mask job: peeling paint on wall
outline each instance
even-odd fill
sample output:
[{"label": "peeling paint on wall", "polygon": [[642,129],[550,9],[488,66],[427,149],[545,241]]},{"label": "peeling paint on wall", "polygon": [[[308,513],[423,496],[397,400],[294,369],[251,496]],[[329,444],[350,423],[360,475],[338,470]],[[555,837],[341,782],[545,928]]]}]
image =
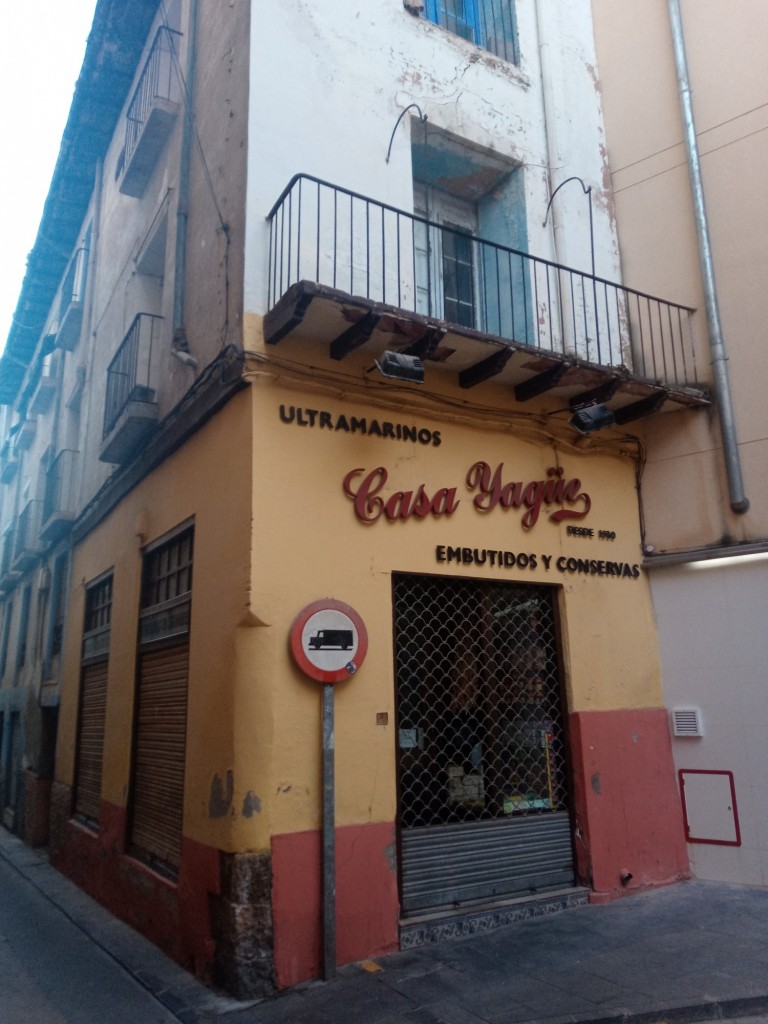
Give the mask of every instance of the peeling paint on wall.
[{"label": "peeling paint on wall", "polygon": [[243,802],[242,815],[246,818],[250,818],[255,814],[259,814],[261,811],[261,800],[256,794],[249,790],[246,794]]},{"label": "peeling paint on wall", "polygon": [[234,782],[233,773],[230,768],[226,773],[226,779],[224,783],[218,774],[214,775],[211,785],[211,789],[209,801],[209,815],[212,819],[226,817],[232,806],[234,791]]}]

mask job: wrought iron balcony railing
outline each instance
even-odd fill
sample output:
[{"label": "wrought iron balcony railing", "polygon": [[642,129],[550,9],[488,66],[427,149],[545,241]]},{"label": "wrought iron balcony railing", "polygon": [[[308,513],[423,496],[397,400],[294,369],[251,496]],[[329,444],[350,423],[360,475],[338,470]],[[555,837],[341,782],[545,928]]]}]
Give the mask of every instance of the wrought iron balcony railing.
[{"label": "wrought iron balcony railing", "polygon": [[53,459],[46,473],[42,513],[42,523],[41,535],[44,541],[51,541],[65,532],[76,516],[77,462],[79,452],[69,449],[63,449]]},{"label": "wrought iron balcony railing", "polygon": [[613,367],[641,378],[675,387],[698,386],[690,325],[692,309],[420,217],[302,173],[291,180],[267,216],[270,223],[268,304],[270,311],[292,286],[303,280],[390,307],[447,323],[460,329],[602,367]]},{"label": "wrought iron balcony railing", "polygon": [[70,351],[75,347],[79,339],[82,322],[83,310],[86,289],[89,249],[84,246],[76,250],[69,264],[62,283],[59,302],[59,324],[56,342],[58,347]]},{"label": "wrought iron balcony railing", "polygon": [[42,523],[42,507],[44,503],[40,500],[34,499],[29,501],[17,518],[13,551],[13,568],[20,568],[32,563],[42,549],[40,534]]},{"label": "wrought iron balcony railing", "polygon": [[138,197],[142,195],[176,120],[180,101],[180,89],[176,66],[180,33],[163,26],[158,31],[127,111],[125,143],[119,169],[122,173],[119,188],[123,194]]},{"label": "wrought iron balcony railing", "polygon": [[59,316],[61,320],[72,303],[80,304],[84,300],[86,280],[88,248],[80,247],[75,252],[69,264],[62,284],[59,309]]},{"label": "wrought iron balcony railing", "polygon": [[173,56],[177,50],[180,33],[162,26],[158,31],[127,112],[127,123],[125,147],[125,163],[129,163],[137,144],[143,128],[156,101],[161,100],[176,102],[178,98]]},{"label": "wrought iron balcony railing", "polygon": [[152,360],[154,343],[163,321],[163,317],[141,312],[135,318],[107,370],[107,379],[103,436],[107,437],[116,425],[120,417],[131,402],[154,402],[155,393],[152,384]]}]

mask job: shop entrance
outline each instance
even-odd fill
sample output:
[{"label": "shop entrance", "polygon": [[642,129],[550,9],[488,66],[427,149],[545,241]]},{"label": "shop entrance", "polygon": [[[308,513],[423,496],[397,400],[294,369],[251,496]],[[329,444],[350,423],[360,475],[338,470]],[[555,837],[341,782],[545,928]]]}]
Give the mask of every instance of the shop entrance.
[{"label": "shop entrance", "polygon": [[398,732],[401,904],[404,916],[562,887],[574,883],[564,719],[552,587],[403,575],[394,576],[395,642]]}]

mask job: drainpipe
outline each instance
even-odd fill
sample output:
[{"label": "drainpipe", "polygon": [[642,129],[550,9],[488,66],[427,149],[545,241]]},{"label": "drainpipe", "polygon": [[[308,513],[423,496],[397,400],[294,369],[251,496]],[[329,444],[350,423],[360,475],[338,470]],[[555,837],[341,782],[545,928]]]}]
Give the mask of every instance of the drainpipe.
[{"label": "drainpipe", "polygon": [[172,344],[175,351],[188,352],[188,341],[184,324],[184,316],[186,281],[186,263],[190,165],[194,126],[194,105],[197,50],[198,0],[191,0],[189,14],[189,44],[185,86],[181,83],[183,99],[184,113],[179,172],[179,193],[178,197],[173,308],[173,329]]},{"label": "drainpipe", "polygon": [[708,229],[699,156],[694,122],[679,0],[668,0],[669,16],[671,26],[675,61],[681,102],[685,139],[694,204],[694,211],[705,297],[715,389],[718,404],[731,507],[736,514],[747,513],[749,505],[744,489],[724,342],[718,305],[712,254]]}]

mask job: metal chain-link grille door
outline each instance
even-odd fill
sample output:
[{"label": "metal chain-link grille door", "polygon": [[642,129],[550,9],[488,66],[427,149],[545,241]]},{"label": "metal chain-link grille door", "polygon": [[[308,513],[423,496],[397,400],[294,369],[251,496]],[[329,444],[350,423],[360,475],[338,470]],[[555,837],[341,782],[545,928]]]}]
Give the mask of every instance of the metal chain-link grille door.
[{"label": "metal chain-link grille door", "polygon": [[551,588],[398,575],[394,579],[396,680],[398,717],[402,911],[406,914],[571,885],[574,881],[562,703]]}]

